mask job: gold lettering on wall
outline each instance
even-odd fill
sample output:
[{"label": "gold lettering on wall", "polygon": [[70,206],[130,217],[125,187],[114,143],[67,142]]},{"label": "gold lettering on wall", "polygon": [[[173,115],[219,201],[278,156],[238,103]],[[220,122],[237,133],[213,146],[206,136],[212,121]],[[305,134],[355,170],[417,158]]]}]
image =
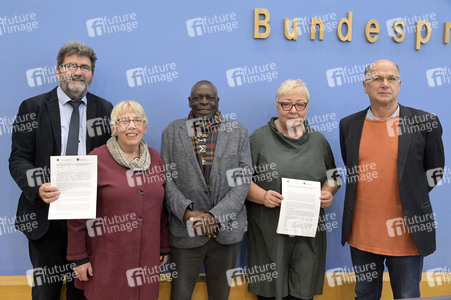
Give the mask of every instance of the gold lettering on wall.
[{"label": "gold lettering on wall", "polygon": [[[266,9],[265,9],[258,8],[254,9],[254,38],[259,39],[265,39],[270,35],[271,29],[270,24],[269,26],[270,15],[268,10]],[[260,27],[264,27],[265,31],[264,32],[260,32]],[[265,17],[264,18],[263,20],[259,20],[261,15]]]},{"label": "gold lettering on wall", "polygon": [[[405,38],[405,34],[404,30],[399,27],[405,28],[405,24],[403,20],[401,19],[394,22],[393,27],[395,34],[394,36],[393,34],[393,40],[398,43],[402,42]],[[400,34],[399,38],[398,35],[398,34]]]},{"label": "gold lettering on wall", "polygon": [[315,40],[316,36],[316,27],[318,24],[320,29],[319,34],[319,40],[323,40],[324,38],[324,23],[321,18],[311,18],[311,25],[310,29],[311,29],[310,35],[310,39],[313,40]]},{"label": "gold lettering on wall", "polygon": [[[379,24],[375,19],[371,19],[371,20],[367,22],[365,30],[365,34],[367,39],[370,43],[374,43],[378,38],[378,34],[380,33],[380,29]],[[373,34],[374,34],[374,36],[370,35]]]},{"label": "gold lettering on wall", "polygon": [[[417,21],[416,26],[415,50],[419,50],[421,46],[421,44],[426,44],[429,40],[431,36],[431,24],[427,21]],[[423,27],[427,28],[426,29],[426,35],[424,38],[422,34]]]},{"label": "gold lettering on wall", "polygon": [[[337,29],[337,33],[340,40],[343,41],[352,41],[352,20],[353,14],[352,12],[348,12],[347,18],[343,18],[339,21]],[[347,32],[345,36],[343,36],[342,32],[342,28],[343,24],[346,24],[347,26]]]},{"label": "gold lettering on wall", "polygon": [[297,20],[295,17],[293,20],[293,30],[290,34],[289,21],[289,20],[290,19],[286,18],[284,20],[284,29],[285,37],[289,40],[297,40]]},{"label": "gold lettering on wall", "polygon": [[450,38],[451,22],[445,22],[444,37],[444,43],[447,44],[449,43]]}]

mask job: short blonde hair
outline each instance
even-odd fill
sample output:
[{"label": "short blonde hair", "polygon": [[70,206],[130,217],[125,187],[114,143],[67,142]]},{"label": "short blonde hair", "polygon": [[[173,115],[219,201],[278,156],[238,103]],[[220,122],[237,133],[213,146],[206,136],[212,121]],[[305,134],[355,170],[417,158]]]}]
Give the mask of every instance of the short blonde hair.
[{"label": "short blonde hair", "polygon": [[309,92],[307,88],[306,83],[299,79],[294,80],[292,79],[288,79],[280,85],[276,95],[276,103],[279,102],[279,99],[284,96],[290,93],[297,92],[298,92],[306,96],[307,100],[307,104],[309,101]]},{"label": "short blonde hair", "polygon": [[[136,114],[142,118],[143,118],[143,126],[147,128],[148,122],[148,120],[143,108],[138,102],[131,100],[124,100],[126,101],[122,101],[116,105],[114,107],[111,113],[111,127],[117,128],[117,124],[119,119],[123,114],[128,112]],[[113,134],[114,136],[114,131]]]}]

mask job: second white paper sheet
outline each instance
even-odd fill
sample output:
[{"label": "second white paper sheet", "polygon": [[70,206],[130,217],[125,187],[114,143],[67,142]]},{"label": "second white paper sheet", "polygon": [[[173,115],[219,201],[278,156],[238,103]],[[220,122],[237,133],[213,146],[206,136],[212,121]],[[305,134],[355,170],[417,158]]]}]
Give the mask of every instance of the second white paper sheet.
[{"label": "second white paper sheet", "polygon": [[50,204],[48,219],[91,219],[96,217],[97,180],[97,156],[93,155],[85,156],[51,156],[51,185],[59,188],[60,194],[59,198]]},{"label": "second white paper sheet", "polygon": [[320,204],[321,186],[320,182],[286,178],[282,178],[282,195],[284,198],[282,201],[277,231],[278,234],[286,234],[292,236],[299,236],[314,237],[316,234],[320,208]]}]

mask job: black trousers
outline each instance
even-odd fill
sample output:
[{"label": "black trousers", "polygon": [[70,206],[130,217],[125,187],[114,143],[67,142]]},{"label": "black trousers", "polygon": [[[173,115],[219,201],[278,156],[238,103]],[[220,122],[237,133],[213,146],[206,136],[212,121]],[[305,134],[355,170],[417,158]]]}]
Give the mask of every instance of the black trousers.
[{"label": "black trousers", "polygon": [[172,282],[171,295],[171,300],[191,300],[192,295],[203,263],[205,268],[208,297],[209,300],[227,300],[230,292],[230,288],[227,276],[227,271],[236,267],[236,260],[240,247],[240,243],[225,245],[219,243],[213,238],[206,244],[197,248],[185,249],[171,248],[171,262],[175,263],[178,275]]},{"label": "black trousers", "polygon": [[66,300],[85,300],[83,291],[74,287],[74,275],[71,264],[66,260],[67,242],[67,220],[55,220],[50,223],[49,229],[44,236],[37,240],[29,240],[29,253],[33,269],[33,275],[32,300],[59,300],[61,295],[61,291],[64,278],[66,278]]}]

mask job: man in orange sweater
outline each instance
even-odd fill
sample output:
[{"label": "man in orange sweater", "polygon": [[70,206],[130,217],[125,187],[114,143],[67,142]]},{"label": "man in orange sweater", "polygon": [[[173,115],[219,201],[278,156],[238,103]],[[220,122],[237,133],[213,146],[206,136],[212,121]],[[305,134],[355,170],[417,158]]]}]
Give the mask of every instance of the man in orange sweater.
[{"label": "man in orange sweater", "polygon": [[436,250],[434,216],[428,194],[443,176],[444,154],[440,121],[435,115],[398,104],[397,99],[401,84],[399,67],[391,61],[379,60],[366,67],[363,85],[370,100],[370,107],[360,112],[350,115],[340,121],[340,140],[342,156],[347,169],[347,178],[342,231],[342,244],[348,243],[351,247],[351,256],[356,274],[356,295],[358,300],[380,299],[383,280],[384,262],[388,269],[392,288],[395,299],[402,299],[420,297],[419,284],[421,280],[423,258]]}]

